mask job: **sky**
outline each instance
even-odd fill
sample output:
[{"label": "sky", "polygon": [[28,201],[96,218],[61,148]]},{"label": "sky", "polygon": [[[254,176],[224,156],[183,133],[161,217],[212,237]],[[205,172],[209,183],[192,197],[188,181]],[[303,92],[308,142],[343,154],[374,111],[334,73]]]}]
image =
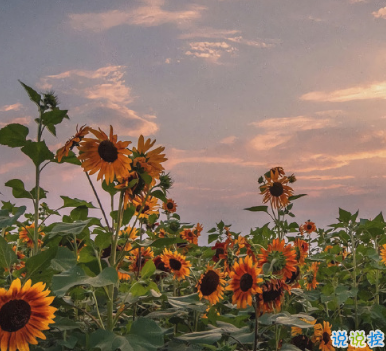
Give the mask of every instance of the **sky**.
[{"label": "sky", "polygon": [[[222,220],[234,231],[246,234],[253,228],[270,221],[267,215],[242,209],[263,204],[256,179],[272,167],[282,166],[288,175],[294,173],[298,180],[292,185],[295,194],[309,194],[295,202],[293,210],[299,225],[309,219],[315,222],[317,227],[325,228],[337,219],[339,207],[359,213],[360,218],[373,218],[386,208],[386,9],[384,0],[155,0],[112,1],[97,0],[41,1],[0,0],[0,127],[12,122],[28,125],[31,139],[35,136],[37,111],[19,83],[18,79],[40,92],[52,90],[58,95],[61,109],[68,109],[70,119],[61,125],[56,137],[46,134],[47,143],[53,153],[75,133],[76,125],[87,125],[107,131],[112,124],[119,140],[130,140],[135,146],[140,135],[156,140],[156,146],[165,146],[167,161],[164,166],[176,183],[168,195],[177,203],[182,222],[204,224],[202,244],[206,243],[205,232]],[[46,200],[51,207],[61,206],[60,194],[96,202],[81,169],[69,164],[53,164],[44,169],[41,186],[49,192]],[[22,178],[28,190],[34,186],[34,167],[31,161],[18,150],[1,146],[0,185],[13,178]],[[2,185],[0,199],[22,205],[24,200],[12,200],[10,189]]]}]

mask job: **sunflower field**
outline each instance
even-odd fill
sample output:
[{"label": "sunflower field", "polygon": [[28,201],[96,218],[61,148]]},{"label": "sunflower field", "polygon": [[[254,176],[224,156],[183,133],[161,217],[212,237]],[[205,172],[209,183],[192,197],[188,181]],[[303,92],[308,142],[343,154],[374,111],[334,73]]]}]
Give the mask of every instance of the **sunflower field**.
[{"label": "sunflower field", "polygon": [[[11,179],[5,183],[15,199],[3,201],[0,213],[0,280],[0,351],[32,350],[59,351],[69,350],[134,351],[252,350],[281,351],[385,350],[386,316],[386,225],[382,213],[369,221],[339,208],[338,220],[325,231],[310,220],[294,221],[294,202],[306,194],[296,194],[295,174],[287,175],[283,167],[273,167],[259,178],[256,193],[261,195],[261,203],[245,209],[260,220],[266,218],[267,223],[246,233],[234,233],[230,225],[222,221],[205,230],[200,223],[184,223],[179,216],[176,201],[167,196],[173,181],[162,165],[167,159],[162,146],[156,145],[156,141],[139,136],[137,146],[119,139],[112,126],[106,131],[86,126],[76,127],[76,133],[58,150],[49,150],[43,133],[57,134],[57,128],[67,116],[67,110],[61,110],[54,93],[40,93],[21,83],[38,110],[36,136],[31,138],[31,131],[22,124],[8,124],[0,130],[0,145],[20,149],[31,161],[35,184],[31,190],[27,190],[22,179]],[[62,207],[52,208],[45,202],[46,194],[40,174],[64,163],[70,163],[76,172],[87,177],[95,203],[60,195]],[[111,208],[103,208],[99,195],[106,192],[111,199]],[[208,246],[198,246],[198,236],[208,233]]]}]

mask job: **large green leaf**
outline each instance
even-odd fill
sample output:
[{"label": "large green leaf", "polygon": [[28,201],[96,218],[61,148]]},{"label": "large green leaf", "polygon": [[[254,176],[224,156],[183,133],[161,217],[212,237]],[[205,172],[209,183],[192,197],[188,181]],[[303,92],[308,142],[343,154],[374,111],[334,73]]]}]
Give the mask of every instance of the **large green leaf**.
[{"label": "large green leaf", "polygon": [[26,275],[26,279],[30,279],[30,277],[33,281],[39,276],[41,276],[50,265],[51,261],[56,255],[58,247],[53,247],[40,253],[27,259],[26,262],[25,269],[27,273]]},{"label": "large green leaf", "polygon": [[213,344],[219,340],[220,340],[222,336],[221,329],[217,328],[211,330],[198,332],[191,333],[187,333],[183,335],[176,338],[178,340],[180,340],[188,342],[194,344]]},{"label": "large green leaf", "polygon": [[180,238],[158,238],[152,243],[151,244],[152,247],[157,248],[163,248],[168,247],[174,244],[187,242],[186,241]]},{"label": "large green leaf", "polygon": [[25,190],[24,184],[21,180],[17,179],[13,179],[8,181],[5,183],[5,186],[13,188],[12,189],[12,195],[16,198],[27,198],[32,199],[32,195],[29,191]]},{"label": "large green leaf", "polygon": [[60,222],[55,224],[49,234],[51,238],[57,235],[63,236],[70,235],[77,235],[81,233],[88,225],[91,220],[92,219],[87,219],[89,220],[80,221],[72,223],[66,223]]},{"label": "large green leaf", "polygon": [[152,260],[148,260],[150,261],[147,261],[141,270],[141,275],[142,279],[145,279],[150,277],[151,276],[152,276],[156,269],[154,262]]},{"label": "large green leaf", "polygon": [[10,211],[6,210],[0,210],[0,228],[4,228],[13,225],[18,219],[26,210],[26,206],[20,206],[15,213],[13,217],[10,217],[9,215]]},{"label": "large green leaf", "polygon": [[254,206],[252,207],[243,209],[246,210],[254,212],[267,212],[268,206]]},{"label": "large green leaf", "polygon": [[12,249],[10,244],[2,237],[0,235],[0,265],[2,268],[6,268],[10,270],[11,265],[17,261],[17,257],[15,253]]},{"label": "large green leaf", "polygon": [[0,144],[2,145],[6,145],[12,147],[21,147],[25,145],[27,136],[29,131],[28,128],[23,125],[19,124],[9,124],[0,130]]},{"label": "large green leaf", "polygon": [[62,207],[64,208],[67,207],[77,207],[84,206],[88,208],[97,208],[90,202],[89,202],[75,198],[71,198],[66,196],[60,196],[63,200],[64,203]]},{"label": "large green leaf", "polygon": [[42,117],[42,121],[44,125],[56,125],[62,122],[63,118],[67,117],[68,118],[67,114],[68,110],[62,110],[56,109],[51,111],[43,113]]},{"label": "large green leaf", "polygon": [[45,142],[45,141],[36,142],[28,140],[27,140],[25,144],[22,148],[21,151],[29,157],[30,157],[36,166],[38,166],[43,162],[47,160],[53,160],[54,156],[54,155],[48,148]]},{"label": "large green leaf", "polygon": [[63,272],[69,270],[76,265],[77,260],[73,252],[66,247],[58,247],[58,250],[56,255],[54,259],[52,259],[51,263],[51,267],[55,270],[61,272]]},{"label": "large green leaf", "polygon": [[36,91],[19,80],[20,83],[24,88],[27,92],[31,100],[31,101],[35,102],[38,106],[40,106],[41,96],[40,94],[36,92]]},{"label": "large green leaf", "polygon": [[118,281],[118,275],[116,270],[112,267],[108,267],[103,270],[98,276],[94,277],[89,277],[80,266],[76,266],[67,271],[62,273],[58,275],[54,275],[52,282],[52,289],[56,296],[63,297],[65,294],[71,287],[79,285],[90,285],[94,287],[101,287],[109,285],[114,284]]},{"label": "large green leaf", "polygon": [[150,195],[155,197],[159,199],[165,203],[167,202],[167,199],[163,191],[159,190],[152,191]]},{"label": "large green leaf", "polygon": [[299,195],[294,195],[289,197],[288,200],[291,201],[295,200],[302,197],[307,196],[307,194],[297,194]]}]

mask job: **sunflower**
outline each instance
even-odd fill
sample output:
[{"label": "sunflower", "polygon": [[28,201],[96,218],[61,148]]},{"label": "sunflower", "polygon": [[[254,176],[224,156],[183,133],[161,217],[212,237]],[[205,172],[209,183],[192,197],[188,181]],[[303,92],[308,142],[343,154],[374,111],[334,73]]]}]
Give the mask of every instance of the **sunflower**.
[{"label": "sunflower", "polygon": [[282,275],[284,280],[286,278],[290,279],[292,276],[292,272],[296,271],[296,267],[297,263],[296,258],[296,252],[293,248],[291,244],[285,245],[285,240],[274,239],[272,243],[268,245],[268,249],[261,248],[261,254],[258,255],[259,261],[259,267],[262,267],[264,263],[269,263],[270,265],[273,261],[273,275]]},{"label": "sunflower", "polygon": [[285,281],[286,284],[291,285],[292,288],[300,288],[300,286],[298,282],[300,275],[300,270],[299,266],[296,266],[296,271],[292,272],[292,274],[291,278],[287,278]]},{"label": "sunflower", "polygon": [[306,289],[309,290],[316,289],[316,287],[319,283],[316,281],[316,277],[319,267],[320,262],[313,262],[309,268],[305,276],[304,275],[304,279],[306,283]]},{"label": "sunflower", "polygon": [[164,167],[160,164],[168,159],[164,157],[166,154],[161,154],[165,148],[163,147],[159,147],[151,151],[149,151],[157,140],[151,141],[150,137],[145,143],[143,135],[141,135],[138,140],[138,144],[137,148],[133,147],[133,153],[134,159],[133,163],[134,167],[140,166],[141,168],[153,178],[159,179],[160,173],[164,170]]},{"label": "sunflower", "polygon": [[323,351],[334,351],[335,349],[332,344],[331,334],[331,325],[327,322],[324,321],[323,324],[322,336],[320,342],[319,349]]},{"label": "sunflower", "polygon": [[122,262],[119,262],[116,268],[117,269],[118,279],[121,280],[129,280],[131,278],[129,273],[125,271],[121,270],[121,266],[124,264],[124,260],[120,261]]},{"label": "sunflower", "polygon": [[186,256],[179,254],[176,250],[173,254],[171,251],[172,250],[164,249],[162,256],[161,254],[161,259],[164,263],[166,268],[170,269],[173,274],[174,274],[174,278],[180,280],[190,275],[189,267],[191,266],[190,262],[186,260]]},{"label": "sunflower", "polygon": [[163,238],[167,237],[167,233],[166,233],[165,229],[161,228],[158,232],[155,232],[155,235],[159,238]]},{"label": "sunflower", "polygon": [[296,252],[296,259],[300,267],[305,265],[305,259],[308,255],[309,244],[305,241],[301,239],[297,238],[294,243],[295,248]]},{"label": "sunflower", "polygon": [[168,198],[166,203],[163,203],[162,208],[168,213],[175,213],[176,211],[177,206],[175,202],[170,198],[169,200]]},{"label": "sunflower", "polygon": [[[298,327],[291,327],[291,336],[294,336],[303,334],[303,332],[302,328]],[[316,321],[317,320],[310,321],[304,318],[299,318],[306,323],[311,325],[315,325]]]},{"label": "sunflower", "polygon": [[204,298],[208,300],[211,304],[215,304],[220,301],[223,297],[225,281],[225,274],[218,269],[214,269],[213,267],[208,264],[207,267],[206,272],[202,274],[196,286],[197,287],[200,299]]},{"label": "sunflower", "polygon": [[262,292],[257,295],[257,298],[260,309],[263,313],[267,312],[270,313],[274,311],[280,311],[282,302],[284,296],[285,290],[290,291],[290,287],[280,279],[273,278],[262,285]]},{"label": "sunflower", "polygon": [[31,280],[28,280],[22,288],[20,279],[15,279],[12,283],[8,291],[2,288],[0,290],[0,337],[1,351],[16,351],[16,349],[23,351],[29,351],[29,344],[38,345],[36,338],[47,339],[41,330],[49,330],[49,324],[55,323],[54,321],[56,308],[50,306],[55,297],[53,296],[46,296],[51,292],[45,289],[45,284],[39,282],[31,286]]},{"label": "sunflower", "polygon": [[257,264],[253,264],[252,258],[249,256],[245,256],[244,261],[241,257],[238,262],[235,262],[229,275],[231,279],[226,289],[227,290],[233,291],[232,302],[233,304],[237,304],[237,308],[245,308],[249,305],[252,305],[252,295],[263,292],[258,284],[264,280],[258,277],[261,272],[261,269],[257,267]]},{"label": "sunflower", "polygon": [[129,172],[132,160],[127,156],[131,154],[131,151],[126,148],[132,142],[128,141],[122,142],[117,140],[117,135],[113,135],[113,128],[111,125],[109,138],[100,128],[99,131],[89,128],[90,132],[96,136],[96,139],[92,138],[84,138],[79,147],[80,155],[77,157],[82,161],[82,165],[85,171],[91,175],[99,171],[97,181],[105,177],[106,184],[113,182],[115,178],[125,178],[129,176]]},{"label": "sunflower", "polygon": [[381,249],[380,253],[382,260],[381,260],[386,266],[386,244],[384,244]]},{"label": "sunflower", "polygon": [[[115,190],[116,189],[124,191],[124,197],[123,199],[124,209],[126,209],[128,205],[139,192],[138,190],[142,188],[141,187],[140,185],[141,181],[136,171],[129,171],[128,176],[124,178],[118,178],[118,180],[119,184],[115,186]],[[143,184],[142,187],[143,189]]]},{"label": "sunflower", "polygon": [[124,251],[131,251],[132,247],[131,243],[135,241],[138,237],[138,228],[133,228],[130,226],[127,227],[127,228],[122,231],[120,230],[118,234],[121,237],[125,238],[127,240],[128,238],[128,242],[126,242],[124,249]]},{"label": "sunflower", "polygon": [[291,340],[291,344],[295,345],[298,348],[303,351],[308,350],[312,350],[313,348],[313,344],[311,340],[306,336],[301,334],[301,335],[294,336]]},{"label": "sunflower", "polygon": [[61,161],[64,156],[68,156],[69,152],[73,147],[78,146],[79,146],[80,141],[84,138],[84,136],[88,134],[90,129],[89,127],[83,126],[78,131],[78,126],[77,124],[76,129],[77,133],[71,138],[67,141],[63,147],[57,150],[57,154],[56,156],[58,160],[58,162],[62,162]]},{"label": "sunflower", "polygon": [[[33,248],[34,246],[34,242],[32,238],[34,237],[34,233],[35,223],[33,223],[29,226],[26,226],[22,228],[22,229],[19,233],[19,238],[22,242],[26,243],[29,248]],[[45,236],[45,233],[41,231],[41,228],[39,228],[38,233],[41,236]],[[43,244],[42,240],[38,239],[38,245],[39,247]]]},{"label": "sunflower", "polygon": [[215,245],[210,249],[215,250],[216,250],[214,255],[213,255],[212,259],[214,262],[218,262],[220,259],[224,259],[225,260],[227,256],[227,245],[226,243],[222,243],[217,241]]},{"label": "sunflower", "polygon": [[[154,257],[154,253],[151,248],[152,247],[141,247],[141,248],[140,252],[138,248],[137,248],[131,251],[129,256],[125,256],[131,263],[129,270],[133,272],[137,272],[141,270],[141,269],[145,264],[146,262]],[[140,262],[139,261],[139,256],[141,257]]]},{"label": "sunflower", "polygon": [[317,229],[315,223],[309,220],[304,223],[304,224],[300,226],[299,230],[301,235],[305,234],[304,233],[304,231],[308,233],[309,234],[316,231]]},{"label": "sunflower", "polygon": [[[143,198],[139,196],[137,196],[133,199],[133,203],[135,207],[135,214],[139,219],[143,218],[147,219],[151,214],[159,214],[158,209],[159,206],[157,202],[159,200],[155,197],[151,196],[149,196],[144,204],[143,203]],[[142,211],[141,209],[142,206]]]},{"label": "sunflower", "polygon": [[193,244],[198,245],[198,237],[194,234],[192,229],[184,229],[184,230],[180,232],[180,236],[182,239],[187,241]]},{"label": "sunflower", "polygon": [[[345,247],[341,247],[343,248],[336,254],[336,257],[342,257],[342,261],[343,260],[347,257],[347,252]],[[330,260],[332,261],[328,261],[327,266],[330,267],[335,266],[339,266],[340,264],[341,263],[337,260]],[[327,245],[324,249],[324,252],[329,253],[331,249],[335,248],[331,245]]]},{"label": "sunflower", "polygon": [[286,185],[289,181],[287,177],[283,176],[282,178],[279,178],[279,172],[274,172],[273,173],[271,169],[269,178],[265,175],[266,183],[260,187],[261,194],[264,195],[263,203],[270,201],[273,208],[279,208],[287,206],[289,202],[288,198],[293,195],[293,189]]},{"label": "sunflower", "polygon": [[349,343],[347,350],[348,351],[372,351],[366,343],[366,346],[363,348],[362,348],[351,346]]}]

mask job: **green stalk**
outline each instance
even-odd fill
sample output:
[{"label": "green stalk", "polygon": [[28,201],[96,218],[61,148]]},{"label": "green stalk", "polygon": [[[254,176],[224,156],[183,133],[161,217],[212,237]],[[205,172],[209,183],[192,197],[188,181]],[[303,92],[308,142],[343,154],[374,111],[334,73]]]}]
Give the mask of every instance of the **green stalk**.
[{"label": "green stalk", "polygon": [[97,316],[103,329],[105,329],[101,316],[99,310],[98,304],[95,293],[94,289],[93,288],[92,293],[96,308]]},{"label": "green stalk", "polygon": [[[356,252],[356,244],[354,234],[352,230],[350,230],[351,243],[352,247],[353,263],[353,272],[352,277],[354,290],[356,290],[357,286],[357,271]],[[359,325],[358,310],[358,305],[357,294],[354,299],[355,309],[355,329],[357,330]]]},{"label": "green stalk", "polygon": [[258,320],[259,312],[257,299],[257,295],[256,294],[253,298],[254,302],[253,304],[255,309],[255,318],[254,335],[254,342],[253,351],[257,351],[258,339]]},{"label": "green stalk", "polygon": [[[375,287],[376,291],[375,298],[375,304],[378,305],[379,305],[379,275],[380,271],[377,267],[376,272],[376,283]],[[378,246],[377,237],[375,239],[375,249],[378,255],[379,250]]]}]

